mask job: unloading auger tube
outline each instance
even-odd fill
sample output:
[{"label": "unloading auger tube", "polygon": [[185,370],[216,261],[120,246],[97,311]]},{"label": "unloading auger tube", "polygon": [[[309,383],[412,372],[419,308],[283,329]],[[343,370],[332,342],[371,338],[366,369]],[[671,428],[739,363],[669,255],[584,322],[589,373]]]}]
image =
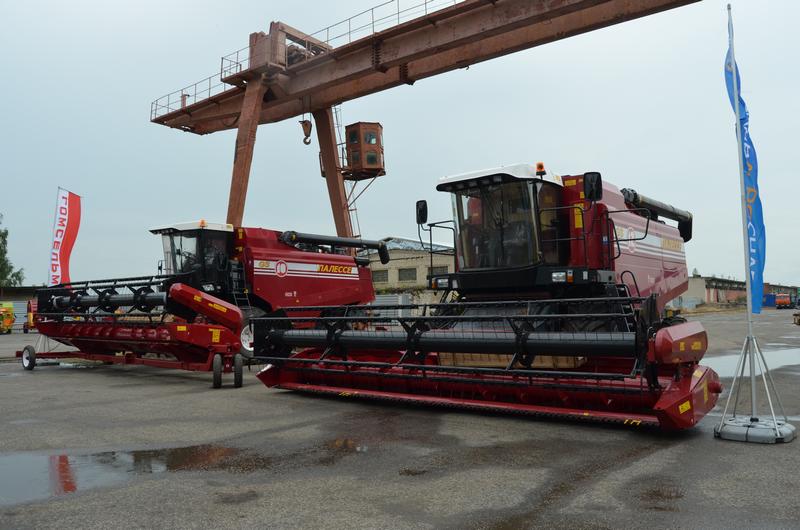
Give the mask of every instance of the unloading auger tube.
[{"label": "unloading auger tube", "polygon": [[691,428],[714,404],[721,388],[715,373],[697,364],[707,346],[706,332],[696,323],[659,320],[654,297],[617,297],[482,303],[478,302],[422,305],[326,307],[302,307],[287,309],[285,314],[254,320],[256,358],[269,365],[257,375],[267,386],[318,393],[384,399],[421,404],[440,405],[656,426],[667,429]]},{"label": "unloading auger tube", "polygon": [[303,243],[319,245],[328,245],[333,248],[340,247],[344,248],[367,249],[377,250],[382,264],[387,264],[390,260],[388,249],[384,241],[364,240],[362,239],[301,233],[294,231],[285,231],[280,236],[280,240],[285,243],[291,245],[299,243]]},{"label": "unloading auger tube", "polygon": [[685,243],[691,240],[692,236],[692,231],[693,217],[691,213],[673,206],[640,194],[634,190],[629,188],[623,188],[621,192],[626,203],[636,208],[643,208],[649,211],[655,219],[659,216],[678,222],[678,228],[681,236]]}]

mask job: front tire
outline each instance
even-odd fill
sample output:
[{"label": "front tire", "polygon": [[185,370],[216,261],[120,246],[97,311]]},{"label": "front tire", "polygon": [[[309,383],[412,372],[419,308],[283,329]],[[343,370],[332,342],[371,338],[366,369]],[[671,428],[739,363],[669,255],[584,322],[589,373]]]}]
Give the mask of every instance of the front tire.
[{"label": "front tire", "polygon": [[251,319],[265,316],[266,312],[259,308],[255,307],[245,307],[241,308],[243,316],[242,321],[242,328],[240,332],[240,336],[241,348],[239,353],[246,359],[251,359],[254,355],[253,341],[254,339],[252,326],[250,325]]},{"label": "front tire", "polygon": [[221,354],[218,353],[214,355],[212,363],[212,388],[217,389],[221,388],[222,384],[223,359]]},{"label": "front tire", "polygon": [[28,345],[23,348],[21,359],[23,368],[26,370],[31,371],[35,368],[36,362],[36,354],[35,350],[33,346]]},{"label": "front tire", "polygon": [[243,373],[244,357],[238,353],[234,355],[233,363],[234,381],[234,388],[238,388],[242,387],[243,383]]}]

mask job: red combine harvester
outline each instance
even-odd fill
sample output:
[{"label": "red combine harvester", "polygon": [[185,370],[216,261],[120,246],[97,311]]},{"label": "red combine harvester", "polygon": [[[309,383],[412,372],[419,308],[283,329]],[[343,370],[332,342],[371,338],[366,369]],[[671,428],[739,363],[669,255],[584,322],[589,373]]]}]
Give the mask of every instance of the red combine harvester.
[{"label": "red combine harvester", "polygon": [[186,223],[150,230],[163,236],[164,259],[159,276],[78,282],[41,289],[37,292],[35,325],[41,334],[76,349],[64,352],[36,352],[32,345],[17,353],[25,369],[33,370],[37,358],[78,358],[124,364],[141,364],[159,367],[213,372],[213,387],[220,388],[223,372],[234,372],[234,387],[241,387],[243,365],[252,362],[252,344],[250,319],[295,306],[318,305],[366,304],[374,299],[368,259],[347,254],[343,249],[374,249],[388,262],[385,243],[251,228],[202,222]]},{"label": "red combine harvester", "polygon": [[[688,278],[683,247],[691,237],[692,214],[602,181],[599,172],[561,178],[546,173],[542,164],[513,166],[444,178],[436,188],[451,194],[455,220],[427,224],[427,203],[417,202],[417,222],[424,231],[443,228],[452,229],[455,245],[455,273],[429,277],[429,287],[445,291],[440,304],[392,306],[289,307],[284,313],[254,320],[256,358],[268,364],[257,376],[266,386],[317,393],[621,423],[628,425],[654,425],[669,430],[689,429],[713,408],[722,389],[716,372],[698,364],[707,348],[707,336],[701,325],[665,315],[665,303],[687,290]],[[661,218],[677,221],[677,227],[666,224]]]}]

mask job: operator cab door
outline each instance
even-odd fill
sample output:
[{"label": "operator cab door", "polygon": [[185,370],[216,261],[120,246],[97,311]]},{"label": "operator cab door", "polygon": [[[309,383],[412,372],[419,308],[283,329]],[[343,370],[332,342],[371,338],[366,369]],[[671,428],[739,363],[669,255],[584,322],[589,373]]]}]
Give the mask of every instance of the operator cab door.
[{"label": "operator cab door", "polygon": [[231,255],[233,240],[232,232],[203,229],[176,231],[163,234],[162,241],[165,258],[164,273],[186,275],[184,282],[207,292],[219,293],[225,291],[228,283],[230,268],[229,256]]}]

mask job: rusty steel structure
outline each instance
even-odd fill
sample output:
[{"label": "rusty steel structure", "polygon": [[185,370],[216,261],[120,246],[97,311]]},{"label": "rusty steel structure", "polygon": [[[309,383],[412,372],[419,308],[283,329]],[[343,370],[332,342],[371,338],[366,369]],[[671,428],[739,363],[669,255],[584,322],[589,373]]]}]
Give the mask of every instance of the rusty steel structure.
[{"label": "rusty steel structure", "polygon": [[518,51],[692,3],[698,0],[427,0],[407,8],[392,0],[309,36],[281,22],[271,22],[268,33],[251,33],[248,46],[221,58],[220,72],[151,103],[151,122],[201,135],[236,128],[237,134],[227,221],[236,226],[241,226],[257,128],[259,124],[271,123],[310,113],[314,118],[336,229],[339,236],[353,236],[337,143],[332,109],[333,105]]}]

